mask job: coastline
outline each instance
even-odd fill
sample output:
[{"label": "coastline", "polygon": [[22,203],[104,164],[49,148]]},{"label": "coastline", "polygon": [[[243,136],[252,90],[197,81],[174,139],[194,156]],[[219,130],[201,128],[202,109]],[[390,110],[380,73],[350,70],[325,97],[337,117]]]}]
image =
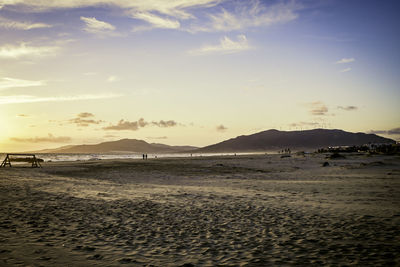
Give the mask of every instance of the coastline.
[{"label": "coastline", "polygon": [[[135,152],[129,153],[118,153],[120,152],[112,153],[30,153],[34,154],[45,162],[76,162],[83,161],[106,160],[133,160],[142,159],[143,154],[147,154],[149,159],[158,159],[165,158],[169,159],[205,157],[220,157],[233,156],[260,155],[264,155],[268,154],[273,155],[278,154],[269,151],[263,152],[257,152],[245,152],[235,153],[231,152],[209,153],[183,153],[179,152],[173,153],[139,153]],[[4,158],[8,153],[0,153],[0,159]]]}]

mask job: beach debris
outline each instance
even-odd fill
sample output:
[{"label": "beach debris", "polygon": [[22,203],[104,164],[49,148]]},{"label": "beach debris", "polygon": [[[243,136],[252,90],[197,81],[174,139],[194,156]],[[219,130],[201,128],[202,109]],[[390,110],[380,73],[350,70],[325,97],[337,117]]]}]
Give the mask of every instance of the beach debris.
[{"label": "beach debris", "polygon": [[304,157],[305,156],[305,152],[303,151],[298,151],[296,154],[296,156],[303,156]]},{"label": "beach debris", "polygon": [[31,167],[34,168],[40,168],[43,166],[39,163],[45,161],[42,159],[36,158],[35,154],[25,154],[13,153],[10,153],[6,154],[6,157],[0,166],[0,167],[4,167],[8,166],[11,167],[11,158],[13,161],[22,162],[27,162],[32,164]]},{"label": "beach debris", "polygon": [[375,162],[363,163],[365,162],[360,163],[360,166],[382,166],[386,165],[384,162],[380,161],[373,161]]},{"label": "beach debris", "polygon": [[345,156],[342,155],[336,152],[334,153],[329,156],[327,156],[327,158],[332,159],[345,159]]},{"label": "beach debris", "polygon": [[324,167],[328,167],[330,165],[329,162],[325,162],[321,165]]}]

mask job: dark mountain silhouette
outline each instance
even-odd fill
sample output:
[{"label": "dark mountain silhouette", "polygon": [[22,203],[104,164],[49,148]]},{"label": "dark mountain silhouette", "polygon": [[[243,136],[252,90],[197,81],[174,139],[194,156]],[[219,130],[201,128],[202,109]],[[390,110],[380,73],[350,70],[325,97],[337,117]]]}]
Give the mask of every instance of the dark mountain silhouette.
[{"label": "dark mountain silhouette", "polygon": [[212,145],[198,149],[191,152],[198,153],[231,152],[247,152],[266,151],[277,150],[285,148],[296,149],[314,149],[332,146],[344,146],[361,145],[371,143],[395,143],[395,141],[391,139],[381,137],[374,134],[357,133],[353,133],[340,130],[314,129],[315,130],[295,131],[287,131],[269,130],[246,136],[240,136]]},{"label": "dark mountain silhouette", "polygon": [[67,146],[54,149],[48,149],[35,152],[40,153],[103,153],[114,153],[118,152],[139,153],[168,153],[183,152],[195,149],[198,147],[188,146],[172,146],[161,144],[150,144],[142,140],[130,139],[123,139],[116,141],[104,142],[99,144],[89,145],[83,145]]}]

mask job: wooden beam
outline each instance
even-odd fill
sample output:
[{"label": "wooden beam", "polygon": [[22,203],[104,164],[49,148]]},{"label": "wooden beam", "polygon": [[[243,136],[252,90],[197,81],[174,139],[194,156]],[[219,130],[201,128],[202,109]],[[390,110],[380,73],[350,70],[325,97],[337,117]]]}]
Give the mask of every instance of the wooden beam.
[{"label": "wooden beam", "polygon": [[[32,157],[32,163],[31,167],[34,168],[42,168],[41,164],[40,163],[36,157],[35,154],[17,153],[9,153],[5,155],[7,156],[6,157],[0,166],[0,167],[4,167],[8,166],[11,167],[11,160],[10,156],[25,156]],[[30,162],[29,160],[28,162]]]}]

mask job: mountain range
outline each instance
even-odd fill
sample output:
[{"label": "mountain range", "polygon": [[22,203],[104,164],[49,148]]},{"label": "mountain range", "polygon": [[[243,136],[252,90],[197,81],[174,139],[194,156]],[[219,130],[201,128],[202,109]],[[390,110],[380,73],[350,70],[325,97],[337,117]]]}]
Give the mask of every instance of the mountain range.
[{"label": "mountain range", "polygon": [[122,139],[117,141],[113,141],[90,145],[76,145],[64,146],[59,148],[36,151],[34,152],[39,153],[176,153],[188,151],[197,149],[197,147],[191,146],[171,146],[163,144],[153,143],[148,143],[142,140],[130,139]]},{"label": "mountain range", "polygon": [[251,152],[262,151],[279,150],[284,148],[297,149],[316,149],[331,146],[346,146],[361,145],[371,143],[395,143],[394,140],[378,136],[374,134],[354,133],[339,130],[318,129],[299,131],[280,131],[272,129],[272,130],[263,131],[255,134],[239,136],[219,143],[201,148],[195,151],[201,153],[230,152]]},{"label": "mountain range", "polygon": [[48,149],[34,152],[41,153],[137,153],[208,153],[231,152],[250,152],[279,150],[285,148],[289,148],[293,150],[322,148],[330,146],[344,146],[361,145],[371,143],[395,143],[394,140],[378,136],[374,134],[356,133],[347,132],[342,130],[314,129],[313,130],[295,131],[287,131],[269,130],[260,132],[255,134],[239,136],[219,143],[200,148],[192,146],[171,146],[163,144],[152,143],[148,143],[142,140],[130,139],[123,139],[116,141],[104,142],[99,144],[66,146],[54,149]]}]

